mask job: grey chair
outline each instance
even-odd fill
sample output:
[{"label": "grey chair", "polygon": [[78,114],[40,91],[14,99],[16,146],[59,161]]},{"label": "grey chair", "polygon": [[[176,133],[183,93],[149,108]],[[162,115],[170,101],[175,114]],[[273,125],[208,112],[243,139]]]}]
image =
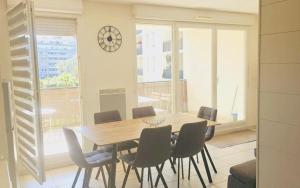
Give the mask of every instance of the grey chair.
[{"label": "grey chair", "polygon": [[[202,106],[204,107],[200,107],[200,109],[198,113],[198,117],[209,120],[214,121],[216,121],[217,117],[217,109],[211,108],[212,107],[208,107]],[[205,140],[206,142],[210,140],[214,137],[215,131],[215,126],[209,126],[206,133],[205,138]],[[206,154],[207,155],[215,173],[217,173],[217,171],[212,159],[206,145],[204,145],[204,149]]]},{"label": "grey chair", "polygon": [[[147,117],[156,116],[156,113],[153,107],[154,106],[146,106],[144,107],[137,107],[132,109],[132,113],[133,119],[142,118]],[[175,174],[176,174],[176,170],[175,169],[174,164],[170,158],[170,164],[174,173]],[[171,136],[171,141],[173,144],[172,138],[173,140],[173,133]],[[150,175],[149,177],[150,172],[149,174],[148,172],[148,180],[150,180]]]},{"label": "grey chair", "polygon": [[75,134],[73,130],[65,128],[63,128],[63,131],[67,142],[69,153],[70,156],[72,160],[78,167],[78,169],[75,178],[73,182],[72,187],[73,188],[76,186],[77,181],[82,169],[85,169],[84,176],[83,184],[82,187],[84,188],[88,187],[91,174],[93,168],[98,167],[101,169],[102,176],[105,188],[107,187],[107,183],[104,172],[103,167],[110,168],[107,166],[113,163],[112,154],[111,152],[107,152],[99,151],[96,150],[92,152],[84,154],[81,149],[80,145]]},{"label": "grey chair", "polygon": [[171,151],[171,145],[170,141],[171,141],[170,137],[171,133],[171,126],[163,126],[165,127],[153,128],[145,128],[142,132],[139,141],[139,145],[136,153],[121,156],[121,160],[125,161],[128,165],[125,177],[123,181],[122,188],[124,188],[126,184],[129,173],[131,168],[142,168],[140,182],[141,187],[143,187],[143,180],[144,168],[148,168],[148,170],[150,177],[151,187],[153,187],[152,176],[151,171],[151,167],[155,167],[158,173],[158,177],[161,177],[164,187],[168,187],[165,181],[159,166],[160,164],[162,167],[166,160],[170,159]]},{"label": "grey chair", "polygon": [[[200,122],[184,124],[180,130],[176,144],[172,145],[172,157],[178,159],[178,170],[177,168],[178,176],[178,188],[179,188],[180,184],[180,165],[183,166],[183,160],[180,159],[188,158],[192,162],[198,176],[204,188],[206,186],[198,168],[195,161],[193,156],[197,154],[202,151],[205,143],[205,135],[207,128],[207,121],[203,121],[201,122]],[[157,186],[160,179],[159,176],[156,180],[155,186]]]},{"label": "grey chair", "polygon": [[146,117],[155,116],[156,114],[154,109],[153,106],[146,106],[144,107],[137,107],[132,109],[132,113],[133,119],[141,118]]},{"label": "grey chair", "polygon": [[[122,120],[120,115],[119,111],[115,110],[112,111],[100,112],[94,114],[94,121],[95,125],[96,125],[113,122],[120,121]],[[130,154],[131,153],[131,149],[135,148],[139,145],[134,141],[128,141],[118,144],[118,150],[122,156],[122,151],[123,151],[127,150]],[[113,147],[114,146],[109,145],[109,146],[100,147],[101,150],[104,151],[112,151]],[[99,175],[100,170],[99,168],[97,175],[96,174],[96,179],[97,179]],[[95,143],[93,149],[94,150],[98,148],[98,147]],[[122,163],[124,171],[126,170],[125,165],[126,164]]]},{"label": "grey chair", "polygon": [[[216,121],[217,115],[217,109],[216,109],[209,107],[201,106],[203,107],[200,107],[197,117],[202,118],[207,120]],[[205,143],[202,152],[201,150],[201,154],[204,164],[205,168],[209,182],[211,183],[213,182],[212,179],[209,167],[207,162],[206,155],[207,155],[215,173],[217,173],[217,171],[212,159],[207,148],[206,144]],[[216,126],[208,126],[207,129],[205,136],[205,142],[210,140],[214,137],[215,127]],[[188,179],[190,179],[190,171],[191,161],[189,161]],[[197,153],[196,158],[197,156],[197,161],[199,164],[199,158]]]}]

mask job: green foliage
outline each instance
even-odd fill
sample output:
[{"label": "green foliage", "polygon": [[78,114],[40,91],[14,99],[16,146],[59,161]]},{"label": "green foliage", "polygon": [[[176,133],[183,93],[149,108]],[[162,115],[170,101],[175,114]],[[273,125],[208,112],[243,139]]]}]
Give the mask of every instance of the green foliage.
[{"label": "green foliage", "polygon": [[48,77],[40,80],[40,86],[42,89],[51,88],[58,88],[73,87],[77,87],[79,86],[78,73],[78,69],[76,57],[74,57],[74,58],[63,61],[58,62],[56,66],[57,66],[58,72],[59,75],[54,77]]}]

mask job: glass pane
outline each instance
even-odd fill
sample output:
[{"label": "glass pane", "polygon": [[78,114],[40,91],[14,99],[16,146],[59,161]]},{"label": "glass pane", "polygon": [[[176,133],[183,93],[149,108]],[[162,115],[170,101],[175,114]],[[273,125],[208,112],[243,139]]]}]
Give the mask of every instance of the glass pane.
[{"label": "glass pane", "polygon": [[41,104],[42,122],[44,134],[44,145],[45,155],[67,152],[67,148],[62,130],[62,127],[71,126],[79,126],[81,121],[80,102],[80,94],[78,73],[77,50],[77,44],[75,36],[61,36],[41,35],[37,35],[37,45],[39,68],[40,83],[41,93],[40,92],[41,100]]},{"label": "glass pane", "polygon": [[172,76],[171,61],[172,63],[172,29],[170,26],[148,25],[136,25],[136,37],[137,59],[137,82],[138,106],[146,106],[150,105],[154,106],[156,112],[171,112],[172,110],[171,82]]},{"label": "glass pane", "polygon": [[180,56],[179,65],[179,80],[177,83],[178,92],[177,99],[178,103],[177,104],[178,111],[189,112],[197,112],[201,106],[212,106],[212,39],[212,29],[185,28],[179,29],[180,37],[180,48],[179,52]]},{"label": "glass pane", "polygon": [[217,91],[218,118],[219,119],[226,122],[241,120],[245,120],[245,88],[246,80],[245,82],[246,74],[245,70],[246,62],[246,32],[239,30],[218,30],[217,35],[218,40],[217,47],[217,57],[218,61],[217,70],[217,76],[218,80]]}]

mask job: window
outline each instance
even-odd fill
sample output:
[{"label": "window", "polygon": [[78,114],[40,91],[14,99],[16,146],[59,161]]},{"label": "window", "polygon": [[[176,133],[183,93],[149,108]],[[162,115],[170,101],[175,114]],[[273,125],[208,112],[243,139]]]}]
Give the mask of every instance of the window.
[{"label": "window", "polygon": [[77,43],[75,29],[75,20],[63,19],[37,18],[36,23],[36,36],[39,68],[40,88],[42,123],[44,134],[44,145],[45,155],[49,155],[67,152],[67,148],[61,127],[72,126],[77,126],[81,125],[80,96],[79,79],[77,53]]}]

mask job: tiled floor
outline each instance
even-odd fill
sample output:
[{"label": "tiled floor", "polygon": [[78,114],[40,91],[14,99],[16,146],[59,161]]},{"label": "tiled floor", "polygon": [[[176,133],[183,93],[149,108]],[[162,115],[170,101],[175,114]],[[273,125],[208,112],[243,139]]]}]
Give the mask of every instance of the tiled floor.
[{"label": "tiled floor", "polygon": [[[201,174],[208,188],[227,188],[227,177],[229,173],[229,168],[234,165],[241,163],[248,160],[254,159],[254,149],[256,146],[256,142],[247,143],[225,148],[218,148],[211,145],[207,145],[212,156],[218,171],[218,173],[214,174],[211,168],[213,183],[209,185],[202,160],[200,160],[199,166]],[[77,169],[75,166],[71,166],[63,168],[52,170],[47,172],[47,180],[43,186],[38,185],[30,176],[25,176],[21,177],[22,188],[70,188]],[[200,181],[193,168],[191,172],[191,179],[189,182],[187,179],[188,164],[188,160],[185,160],[184,171],[184,180],[181,180],[181,188],[187,188],[202,187]],[[167,162],[163,172],[163,173],[169,188],[175,188],[177,185],[177,175],[174,174],[170,168]],[[126,187],[131,188],[140,187],[133,170],[128,178]],[[90,184],[90,188],[100,188],[104,187],[103,184],[102,179],[98,180],[94,180],[96,170],[94,170],[91,180]],[[118,164],[117,173],[117,187],[121,187],[124,176],[125,175],[122,168],[121,164]],[[150,183],[147,182],[147,173],[144,176],[144,187],[150,187]],[[81,175],[79,180],[77,183],[77,187],[81,187],[82,180],[83,176]],[[164,187],[160,183],[158,187]],[[151,170],[154,174],[155,169]],[[201,159],[201,155],[199,155],[200,159]]]}]

